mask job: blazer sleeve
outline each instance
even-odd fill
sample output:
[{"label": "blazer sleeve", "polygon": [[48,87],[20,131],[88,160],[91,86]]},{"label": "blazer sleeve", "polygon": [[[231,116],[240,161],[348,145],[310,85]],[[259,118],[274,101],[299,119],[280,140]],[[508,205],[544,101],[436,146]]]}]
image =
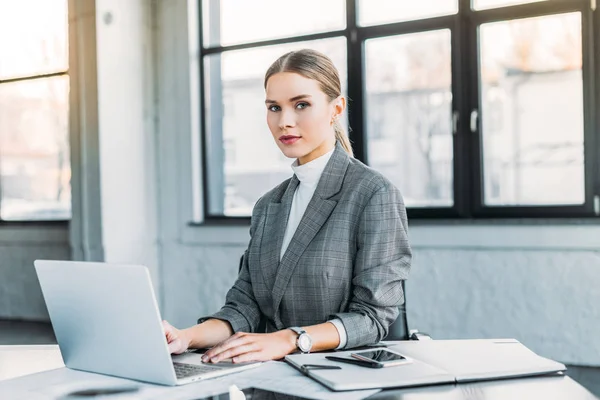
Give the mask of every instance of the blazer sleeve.
[{"label": "blazer sleeve", "polygon": [[[261,312],[254,295],[248,263],[248,250],[246,250],[241,261],[241,265],[238,277],[234,284],[228,292],[226,296],[225,305],[216,313],[206,317],[199,318],[197,322],[199,324],[209,319],[217,319],[229,322],[234,332],[256,332],[258,328],[261,318]],[[253,215],[250,231],[251,241],[254,233],[255,227],[254,223],[256,220]]]},{"label": "blazer sleeve", "polygon": [[399,315],[399,307],[405,301],[401,282],[407,278],[410,270],[412,254],[408,241],[406,210],[400,192],[392,184],[376,191],[370,199],[361,216],[357,236],[357,251],[354,263],[351,298],[347,312],[332,315],[341,320],[347,332],[347,340],[346,349],[379,342],[387,336],[389,327]]}]

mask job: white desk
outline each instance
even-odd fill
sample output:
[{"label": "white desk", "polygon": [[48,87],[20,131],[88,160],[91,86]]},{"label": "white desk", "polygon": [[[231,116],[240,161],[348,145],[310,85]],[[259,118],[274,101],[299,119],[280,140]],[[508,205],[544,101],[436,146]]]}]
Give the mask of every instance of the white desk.
[{"label": "white desk", "polygon": [[[386,390],[371,397],[370,399],[430,400],[453,399],[451,400],[466,399],[472,400],[479,399],[483,400],[518,399],[539,399],[550,400],[554,399],[585,400],[592,400],[597,398],[576,382],[566,376],[542,377],[504,380],[455,385],[443,385],[439,386],[393,390]],[[38,372],[59,368],[64,366],[58,347],[50,345],[33,345],[31,346],[0,346],[0,381],[14,378]]]},{"label": "white desk", "polygon": [[57,345],[29,345],[25,346],[21,345],[0,345],[0,381],[35,373],[54,369],[64,367],[64,364],[59,349]]}]

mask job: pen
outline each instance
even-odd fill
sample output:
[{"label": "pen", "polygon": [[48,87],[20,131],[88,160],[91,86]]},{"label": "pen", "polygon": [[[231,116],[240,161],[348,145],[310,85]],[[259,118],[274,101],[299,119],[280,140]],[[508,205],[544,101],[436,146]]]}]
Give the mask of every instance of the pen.
[{"label": "pen", "polygon": [[300,373],[301,371],[304,375],[308,376],[309,371],[314,370],[326,370],[341,369],[341,367],[337,366],[326,365],[310,364],[305,364],[300,367]]},{"label": "pen", "polygon": [[135,386],[129,387],[110,387],[90,389],[85,389],[72,392],[67,395],[67,398],[84,397],[90,397],[105,396],[117,394],[131,393],[139,391],[139,387]]},{"label": "pen", "polygon": [[341,369],[341,367],[337,366],[326,365],[312,364],[304,364],[302,367],[306,369]]}]

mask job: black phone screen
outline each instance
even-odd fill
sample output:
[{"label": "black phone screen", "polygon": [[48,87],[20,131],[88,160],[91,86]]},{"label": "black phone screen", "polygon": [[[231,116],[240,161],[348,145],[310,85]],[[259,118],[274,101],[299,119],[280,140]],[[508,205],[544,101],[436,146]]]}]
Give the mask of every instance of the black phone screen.
[{"label": "black phone screen", "polygon": [[399,354],[389,351],[386,348],[381,350],[374,350],[358,352],[354,353],[355,354],[375,361],[383,363],[393,361],[399,361],[407,359]]}]

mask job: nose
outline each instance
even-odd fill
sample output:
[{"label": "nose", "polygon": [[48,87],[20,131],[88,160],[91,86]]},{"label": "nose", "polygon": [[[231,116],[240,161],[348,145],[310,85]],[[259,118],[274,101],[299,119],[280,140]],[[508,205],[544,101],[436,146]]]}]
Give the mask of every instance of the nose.
[{"label": "nose", "polygon": [[295,115],[293,111],[289,110],[283,109],[280,114],[280,116],[279,125],[280,129],[284,130],[287,128],[293,127],[295,124]]}]

